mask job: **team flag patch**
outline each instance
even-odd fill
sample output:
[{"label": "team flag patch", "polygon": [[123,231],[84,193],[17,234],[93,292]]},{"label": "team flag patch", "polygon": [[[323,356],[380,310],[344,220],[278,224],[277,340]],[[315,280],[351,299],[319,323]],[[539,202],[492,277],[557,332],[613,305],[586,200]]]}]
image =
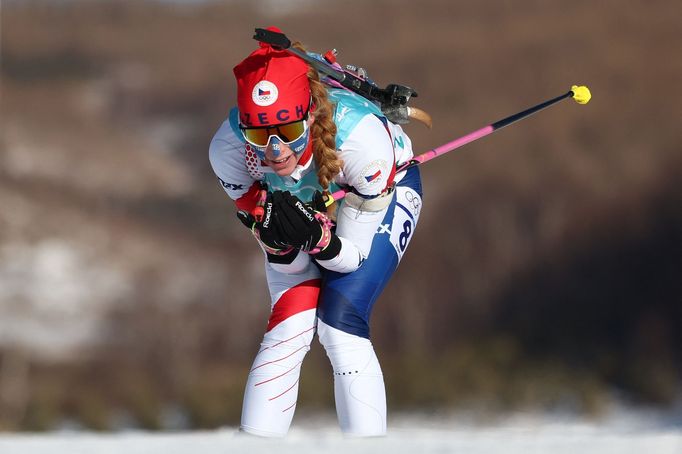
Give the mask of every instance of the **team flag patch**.
[{"label": "team flag patch", "polygon": [[355,183],[355,187],[360,190],[364,188],[373,191],[384,183],[386,182],[388,164],[383,160],[376,160],[367,164],[356,178]]},{"label": "team flag patch", "polygon": [[278,90],[277,86],[273,83],[266,80],[262,80],[254,86],[252,93],[252,99],[253,103],[259,106],[269,106],[273,104],[277,101],[278,97]]},{"label": "team flag patch", "polygon": [[379,170],[377,170],[374,174],[370,175],[364,177],[368,183],[370,183],[376,179],[381,175],[381,171]]}]

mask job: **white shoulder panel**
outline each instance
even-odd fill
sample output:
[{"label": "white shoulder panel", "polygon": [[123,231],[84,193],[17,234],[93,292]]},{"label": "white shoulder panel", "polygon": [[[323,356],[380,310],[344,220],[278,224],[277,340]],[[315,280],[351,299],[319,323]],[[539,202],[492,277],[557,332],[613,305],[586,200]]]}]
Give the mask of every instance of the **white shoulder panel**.
[{"label": "white shoulder panel", "polygon": [[386,187],[388,179],[395,164],[395,160],[391,137],[381,121],[375,115],[367,115],[360,121],[340,147],[338,156],[344,161],[343,170],[344,178],[347,184],[353,187],[360,195],[371,196],[380,194]]},{"label": "white shoulder panel", "polygon": [[209,159],[214,172],[218,178],[220,183],[227,193],[234,201],[246,193],[255,180],[247,168],[245,153],[245,146],[236,136],[233,131],[228,120],[225,120],[212,139],[209,149]]}]

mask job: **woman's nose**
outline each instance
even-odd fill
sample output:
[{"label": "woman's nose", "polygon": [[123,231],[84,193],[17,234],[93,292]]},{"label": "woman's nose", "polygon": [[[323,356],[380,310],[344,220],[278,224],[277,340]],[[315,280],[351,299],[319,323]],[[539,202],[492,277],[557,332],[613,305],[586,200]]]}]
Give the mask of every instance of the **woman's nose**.
[{"label": "woman's nose", "polygon": [[266,150],[267,154],[268,154],[276,158],[280,157],[284,145],[278,138],[273,136],[270,141]]}]

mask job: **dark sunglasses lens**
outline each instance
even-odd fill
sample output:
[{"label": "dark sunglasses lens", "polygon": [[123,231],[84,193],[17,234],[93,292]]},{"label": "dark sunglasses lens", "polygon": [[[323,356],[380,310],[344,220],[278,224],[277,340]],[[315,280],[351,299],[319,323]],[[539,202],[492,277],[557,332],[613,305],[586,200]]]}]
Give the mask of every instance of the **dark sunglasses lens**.
[{"label": "dark sunglasses lens", "polygon": [[255,145],[263,147],[267,146],[270,135],[276,135],[281,140],[286,143],[292,142],[301,137],[305,131],[305,119],[284,125],[260,128],[246,128],[242,129],[243,134],[247,141]]},{"label": "dark sunglasses lens", "polygon": [[305,131],[304,120],[303,120],[285,125],[280,126],[277,128],[278,132],[278,137],[285,142],[292,142],[301,137]]},{"label": "dark sunglasses lens", "polygon": [[243,133],[246,139],[253,144],[260,146],[266,146],[268,141],[269,135],[269,128],[253,128],[251,129],[243,129]]}]

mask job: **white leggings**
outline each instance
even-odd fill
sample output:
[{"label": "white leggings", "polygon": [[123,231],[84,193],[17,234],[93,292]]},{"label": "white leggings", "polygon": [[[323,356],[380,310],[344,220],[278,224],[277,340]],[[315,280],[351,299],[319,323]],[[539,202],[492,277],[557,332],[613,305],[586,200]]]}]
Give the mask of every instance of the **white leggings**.
[{"label": "white leggings", "polygon": [[[335,328],[333,314],[320,315],[325,321],[318,319],[316,311],[320,294],[320,272],[305,253],[294,262],[297,268],[295,273],[282,273],[275,264],[266,263],[266,271],[272,302],[272,311],[267,331],[248,377],[242,411],[241,430],[256,435],[271,437],[282,437],[288,432],[296,405],[301,365],[316,331],[333,367],[336,410],[342,432],[349,436],[380,436],[386,434],[386,401],[383,376],[371,342],[368,338]],[[382,224],[379,234],[384,248],[374,246],[360,273],[373,271],[371,267],[386,267],[381,254],[392,254],[396,264],[405,250],[418,219],[421,199],[415,190],[399,186],[396,191],[396,207],[387,224]],[[382,276],[388,280],[391,274],[382,270]]]},{"label": "white leggings", "polygon": [[[292,420],[296,404],[301,364],[310,347],[315,327],[315,309],[309,309],[288,318],[266,334],[248,377],[242,412],[241,429],[247,433],[269,437],[281,437],[286,435]],[[334,370],[334,388],[337,414],[342,433],[351,436],[378,436],[386,433],[386,403],[383,376],[371,342],[367,339],[343,332],[318,321],[317,326],[320,341],[325,348]]]}]

